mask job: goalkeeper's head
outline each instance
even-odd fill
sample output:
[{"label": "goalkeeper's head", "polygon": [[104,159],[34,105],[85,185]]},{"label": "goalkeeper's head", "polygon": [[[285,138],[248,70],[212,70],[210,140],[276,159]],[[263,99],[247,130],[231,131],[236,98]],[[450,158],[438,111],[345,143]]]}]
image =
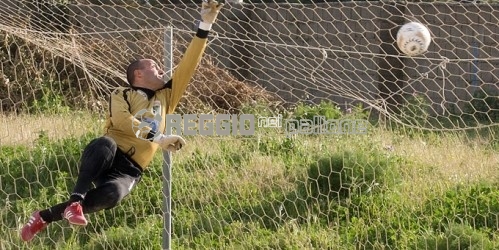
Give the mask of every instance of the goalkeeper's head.
[{"label": "goalkeeper's head", "polygon": [[127,68],[127,80],[131,87],[139,87],[149,89],[156,91],[164,87],[164,82],[163,78],[164,76],[164,72],[158,65],[154,60],[148,59],[139,59],[131,62]]}]

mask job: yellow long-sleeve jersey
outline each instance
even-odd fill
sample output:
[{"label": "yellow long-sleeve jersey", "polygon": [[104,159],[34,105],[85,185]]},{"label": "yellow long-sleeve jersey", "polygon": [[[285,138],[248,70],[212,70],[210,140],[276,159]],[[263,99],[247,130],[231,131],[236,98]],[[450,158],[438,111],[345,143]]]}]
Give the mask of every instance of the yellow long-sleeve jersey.
[{"label": "yellow long-sleeve jersey", "polygon": [[[115,140],[119,149],[129,156],[134,162],[140,166],[143,170],[147,168],[159,147],[159,145],[145,138],[138,135],[137,128],[141,126],[143,121],[137,118],[143,115],[150,118],[154,118],[158,114],[162,115],[156,131],[164,132],[166,125],[166,115],[173,113],[188,85],[201,59],[206,47],[208,31],[199,29],[186,50],[183,57],[172,75],[172,78],[165,85],[163,89],[156,91],[141,88],[127,87],[120,87],[113,91],[110,97],[109,112],[105,128],[105,135],[110,137]],[[143,127],[148,131],[152,130],[150,126]]]}]

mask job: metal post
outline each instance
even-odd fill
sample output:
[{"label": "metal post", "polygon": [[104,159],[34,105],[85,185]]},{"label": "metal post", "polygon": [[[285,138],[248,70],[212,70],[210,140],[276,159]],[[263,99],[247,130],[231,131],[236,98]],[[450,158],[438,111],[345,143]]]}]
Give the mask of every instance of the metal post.
[{"label": "metal post", "polygon": [[[171,219],[171,170],[172,166],[171,157],[171,153],[167,151],[163,151],[163,198],[164,202],[163,207],[163,216],[164,220],[163,231],[163,237],[162,248],[165,250],[171,250],[171,231],[172,233],[171,224],[172,226]],[[172,62],[173,64],[173,29],[170,25],[165,31],[164,40],[164,57],[165,71],[168,78],[171,78],[173,67]],[[167,129],[166,134],[169,135],[170,133],[169,129]]]}]

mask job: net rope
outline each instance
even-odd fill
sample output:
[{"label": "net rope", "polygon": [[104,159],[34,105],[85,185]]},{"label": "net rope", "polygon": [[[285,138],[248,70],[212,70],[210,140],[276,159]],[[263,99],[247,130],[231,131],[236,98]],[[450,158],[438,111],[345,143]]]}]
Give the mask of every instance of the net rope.
[{"label": "net rope", "polygon": [[[285,124],[287,119],[304,120],[313,132],[324,124],[314,124],[314,116],[335,120],[365,119],[370,121],[367,134],[286,134],[285,127],[267,126],[256,127],[254,136],[187,136],[188,145],[173,157],[172,238],[174,248],[277,249],[456,249],[467,245],[482,249],[499,249],[497,230],[499,211],[497,185],[497,127],[499,120],[498,3],[359,1],[345,2],[247,1],[240,4],[227,2],[210,34],[205,54],[177,110],[176,114],[248,114]],[[0,3],[0,121],[4,125],[0,135],[0,249],[51,249],[65,247],[80,249],[161,249],[163,159],[156,158],[135,190],[116,208],[90,215],[88,227],[74,228],[65,222],[55,223],[29,243],[19,240],[19,230],[33,212],[65,200],[76,179],[82,149],[92,139],[101,134],[107,112],[109,95],[116,86],[127,86],[125,68],[132,59],[150,57],[164,67],[165,32],[169,26],[173,29],[173,71],[196,31],[200,1],[38,0],[7,0]],[[410,21],[419,21],[430,29],[433,41],[425,54],[411,57],[402,55],[395,42],[397,28]]]}]

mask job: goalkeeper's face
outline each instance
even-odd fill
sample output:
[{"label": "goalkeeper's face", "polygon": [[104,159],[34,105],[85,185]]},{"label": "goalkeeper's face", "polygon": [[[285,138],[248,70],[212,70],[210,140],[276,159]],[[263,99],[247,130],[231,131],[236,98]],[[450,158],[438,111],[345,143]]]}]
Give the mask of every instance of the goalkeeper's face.
[{"label": "goalkeeper's face", "polygon": [[[153,60],[147,59],[140,62],[142,63],[142,67],[141,67],[138,81],[135,83],[139,83],[144,87],[152,90],[156,90],[161,89],[164,85],[164,79],[163,81],[164,72]],[[135,84],[136,86],[139,84]]]}]

